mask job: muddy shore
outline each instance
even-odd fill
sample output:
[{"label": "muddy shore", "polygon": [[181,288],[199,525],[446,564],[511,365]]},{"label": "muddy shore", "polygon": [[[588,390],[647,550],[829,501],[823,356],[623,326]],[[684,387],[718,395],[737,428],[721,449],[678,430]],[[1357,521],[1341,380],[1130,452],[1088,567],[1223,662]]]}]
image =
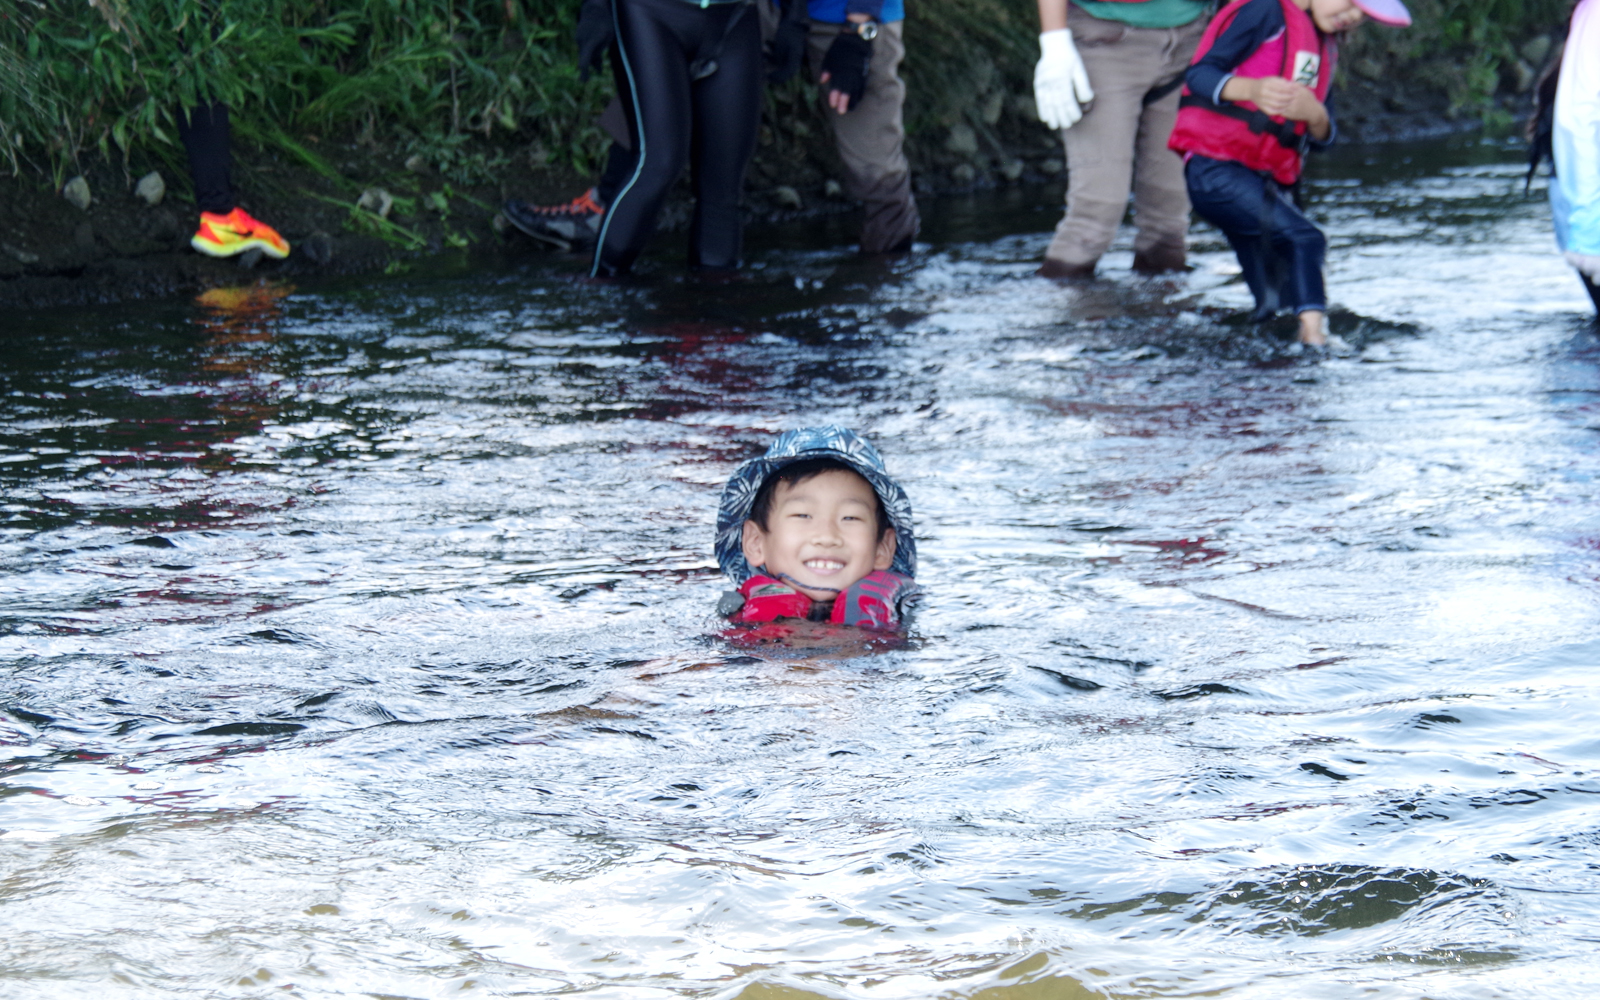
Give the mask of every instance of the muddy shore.
[{"label": "muddy shore", "polygon": [[[444,252],[515,256],[560,252],[517,233],[496,216],[507,196],[538,203],[565,201],[591,182],[571,171],[542,167],[526,154],[512,157],[510,167],[476,183],[453,181],[433,166],[372,143],[308,136],[299,138],[319,161],[320,171],[280,149],[236,142],[234,176],[246,209],[277,226],[295,247],[287,261],[274,261],[253,255],[227,260],[208,259],[187,246],[197,213],[179,162],[84,164],[93,203],[79,210],[37,175],[0,178],[0,308],[27,308],[179,295],[247,280],[392,272]],[[992,116],[977,110],[949,126],[913,134],[907,142],[919,195],[931,197],[1010,185],[1033,185],[1046,192],[1066,181],[1057,137],[1024,112]],[[856,208],[840,194],[826,125],[804,87],[773,103],[747,182],[746,206],[751,227],[808,215],[852,212]],[[1442,96],[1419,92],[1401,103],[1372,80],[1353,79],[1340,97],[1341,141],[1374,143],[1441,137],[1483,128],[1483,116],[1452,114]],[[152,168],[161,172],[168,191],[155,206],[134,195],[135,181]],[[684,180],[663,215],[663,229],[680,229],[688,218],[689,192]],[[395,200],[385,219],[355,206],[363,192],[379,187]],[[1489,111],[1503,120],[1526,111],[1527,98],[1508,92]]]}]

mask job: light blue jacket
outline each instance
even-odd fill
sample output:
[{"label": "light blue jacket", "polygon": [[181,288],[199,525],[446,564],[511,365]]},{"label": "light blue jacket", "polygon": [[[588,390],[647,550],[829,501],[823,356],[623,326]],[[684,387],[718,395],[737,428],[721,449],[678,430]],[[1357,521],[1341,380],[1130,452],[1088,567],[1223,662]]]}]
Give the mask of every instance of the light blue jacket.
[{"label": "light blue jacket", "polygon": [[1600,256],[1600,0],[1582,0],[1575,11],[1564,54],[1555,105],[1553,151],[1556,176],[1548,188],[1558,243],[1565,252]]},{"label": "light blue jacket", "polygon": [[883,23],[901,20],[905,17],[903,0],[808,0],[808,15],[811,20],[830,23],[844,23],[849,13],[864,13]]}]

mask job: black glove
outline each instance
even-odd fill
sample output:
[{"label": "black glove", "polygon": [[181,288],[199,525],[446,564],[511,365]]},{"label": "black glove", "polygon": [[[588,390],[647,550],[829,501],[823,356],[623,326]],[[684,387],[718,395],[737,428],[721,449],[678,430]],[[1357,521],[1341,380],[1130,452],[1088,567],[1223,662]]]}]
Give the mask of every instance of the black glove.
[{"label": "black glove", "polygon": [[864,94],[872,55],[872,42],[848,30],[837,35],[823,59],[822,69],[829,77],[826,88],[846,94],[847,98],[846,110],[851,110]]},{"label": "black glove", "polygon": [[611,47],[615,39],[612,15],[609,0],[583,0],[576,29],[580,80],[587,81],[592,70],[599,69],[605,51]]},{"label": "black glove", "polygon": [[[802,18],[791,18],[786,11],[767,47],[767,79],[770,84],[781,84],[795,76],[799,71],[806,47],[809,30],[808,23]],[[793,6],[803,8],[802,0],[790,0]]]}]

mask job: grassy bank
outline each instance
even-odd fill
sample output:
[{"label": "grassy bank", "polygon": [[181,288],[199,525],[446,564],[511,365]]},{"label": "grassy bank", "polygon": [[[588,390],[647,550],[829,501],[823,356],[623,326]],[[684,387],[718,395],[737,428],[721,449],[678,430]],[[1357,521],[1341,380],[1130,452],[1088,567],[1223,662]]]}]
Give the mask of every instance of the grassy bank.
[{"label": "grassy bank", "polygon": [[[236,180],[245,206],[276,225],[298,248],[275,274],[404,268],[406,254],[492,244],[495,209],[508,195],[543,201],[569,198],[593,178],[608,141],[595,119],[612,92],[607,74],[579,81],[572,37],[576,0],[10,0],[0,4],[0,303],[95,301],[179,291],[238,279],[236,264],[202,259],[187,248],[194,206],[176,123],[184,108],[219,99],[233,108]],[[1031,90],[1037,30],[1032,0],[912,0],[907,26],[908,149],[918,190],[927,193],[1020,182],[1059,182],[1064,168],[1058,139],[1035,119]],[[1562,35],[1571,0],[1410,0],[1417,24],[1404,32],[1366,26],[1346,48],[1341,63],[1340,129],[1354,139],[1419,137],[1510,117],[1525,105],[1534,74]],[[839,171],[814,84],[798,79],[768,90],[760,142],[746,185],[746,205],[756,217],[850,209],[834,183]],[[158,169],[168,185],[167,202],[153,208],[133,196],[133,181]],[[59,196],[64,181],[79,174],[87,177],[94,208],[84,213]],[[378,187],[393,204],[385,218],[357,206],[364,193]],[[664,226],[683,223],[686,197],[669,201]]]},{"label": "grassy bank", "polygon": [[[232,106],[241,135],[327,170],[309,148],[328,135],[426,160],[461,185],[480,181],[522,159],[529,167],[589,172],[605,146],[593,118],[610,92],[608,79],[577,80],[571,37],[576,0],[92,0],[72,3],[14,0],[0,16],[0,161],[14,173],[54,182],[85,169],[85,160],[182,167],[175,122],[183,107],[218,99]],[[975,158],[1000,155],[1004,138],[1031,124],[1030,80],[1036,51],[1033,6],[1025,0],[915,0],[907,28],[908,128],[925,155],[946,151]],[[1534,63],[1526,44],[1560,25],[1571,0],[1412,0],[1417,25],[1406,32],[1366,28],[1349,48],[1346,66],[1359,77],[1388,83],[1397,102],[1428,98],[1448,113],[1478,113],[1492,107],[1495,95],[1524,88]],[[820,123],[810,87],[797,82],[772,94],[770,124],[805,141]]]}]

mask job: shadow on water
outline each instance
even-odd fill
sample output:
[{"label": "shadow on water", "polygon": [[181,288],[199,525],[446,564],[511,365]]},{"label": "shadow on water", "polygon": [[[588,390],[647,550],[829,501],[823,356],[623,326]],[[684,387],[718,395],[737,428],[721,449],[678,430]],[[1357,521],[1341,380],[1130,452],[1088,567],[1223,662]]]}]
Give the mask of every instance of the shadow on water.
[{"label": "shadow on water", "polygon": [[[1343,151],[1318,169],[1310,202],[1331,236],[1332,324],[1349,349],[1321,361],[1292,354],[1285,332],[1236,323],[1249,298],[1217,233],[1197,228],[1191,275],[1138,279],[1125,233],[1095,282],[1068,288],[1033,277],[1060,194],[1016,191],[931,205],[924,241],[909,257],[865,261],[849,252],[847,219],[810,220],[757,235],[745,279],[715,286],[681,276],[669,253],[627,286],[582,283],[578,261],[540,257],[489,270],[462,261],[396,279],[218,290],[197,301],[27,314],[8,324],[0,395],[0,900],[12,918],[0,943],[0,976],[36,995],[504,995],[1051,998],[1109,996],[1561,995],[1592,976],[1600,791],[1592,626],[1600,584],[1595,497],[1600,348],[1581,288],[1551,249],[1547,214],[1502,147],[1458,144]],[[925,598],[904,641],[868,641],[818,628],[739,638],[711,614],[722,584],[708,546],[722,482],[784,426],[826,421],[868,431],[914,499]]]}]

